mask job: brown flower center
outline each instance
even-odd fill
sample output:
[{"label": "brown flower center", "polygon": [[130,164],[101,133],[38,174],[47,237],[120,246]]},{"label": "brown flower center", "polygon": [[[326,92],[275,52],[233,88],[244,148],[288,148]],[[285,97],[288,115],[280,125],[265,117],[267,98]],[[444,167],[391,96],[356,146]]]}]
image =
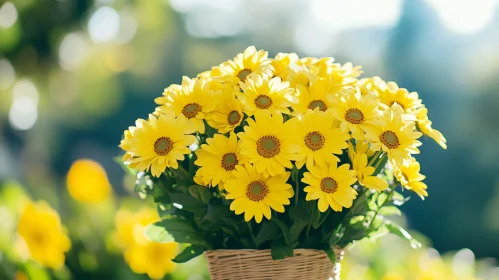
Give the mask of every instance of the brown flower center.
[{"label": "brown flower center", "polygon": [[400,146],[399,139],[396,134],[395,132],[388,130],[380,134],[380,140],[384,145],[390,149],[395,149],[399,147]]},{"label": "brown flower center", "polygon": [[347,121],[353,124],[362,124],[364,121],[364,116],[362,112],[359,109],[355,108],[350,108],[345,114],[345,116],[344,116]]},{"label": "brown flower center", "polygon": [[260,138],[257,142],[257,151],[259,155],[265,158],[269,158],[273,157],[279,153],[281,145],[279,139],[276,137],[271,135],[267,135]]},{"label": "brown flower center", "polygon": [[221,161],[221,165],[226,171],[230,171],[234,170],[237,164],[238,164],[238,160],[236,154],[234,153],[228,153],[223,156]]},{"label": "brown flower center", "polygon": [[318,107],[320,111],[326,111],[328,109],[327,106],[324,101],[320,100],[314,100],[309,103],[308,108],[313,110]]},{"label": "brown flower center", "polygon": [[263,182],[261,181],[254,181],[247,185],[246,197],[247,196],[250,200],[258,202],[262,200],[266,197],[269,192],[268,186]]},{"label": "brown flower center", "polygon": [[323,135],[316,131],[308,133],[305,137],[305,143],[307,147],[313,151],[319,150],[320,149],[324,146],[325,142],[325,138]]},{"label": "brown flower center", "polygon": [[247,76],[252,73],[252,70],[246,68],[242,70],[238,73],[237,77],[240,79],[241,82],[244,82],[245,81]]},{"label": "brown flower center", "polygon": [[320,184],[321,188],[322,191],[326,193],[334,193],[338,188],[338,183],[334,179],[330,177],[327,177],[322,179]]},{"label": "brown flower center", "polygon": [[239,123],[241,119],[242,116],[241,115],[238,111],[234,110],[230,112],[227,119],[228,119],[228,123],[231,125],[235,125]]},{"label": "brown flower center", "polygon": [[160,156],[164,156],[168,154],[173,148],[173,143],[170,138],[166,137],[159,137],[154,144],[154,150],[156,154]]},{"label": "brown flower center", "polygon": [[273,103],[271,98],[269,96],[265,95],[259,95],[254,101],[256,106],[261,109],[268,109],[272,104]]},{"label": "brown flower center", "polygon": [[182,114],[186,117],[190,119],[195,117],[201,110],[201,106],[199,104],[195,103],[190,103],[186,105],[185,105],[183,109],[182,110]]}]

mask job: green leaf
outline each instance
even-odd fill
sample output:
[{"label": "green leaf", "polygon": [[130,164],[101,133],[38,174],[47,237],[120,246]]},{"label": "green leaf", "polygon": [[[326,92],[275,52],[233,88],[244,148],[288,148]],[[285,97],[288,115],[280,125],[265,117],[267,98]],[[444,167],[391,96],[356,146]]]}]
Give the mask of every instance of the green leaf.
[{"label": "green leaf", "polygon": [[393,205],[397,206],[401,206],[411,198],[409,197],[405,198],[401,193],[394,191],[392,195],[392,197]]},{"label": "green leaf", "polygon": [[383,192],[381,193],[379,193],[377,197],[376,202],[377,206],[380,207],[386,202],[388,198],[388,194]]},{"label": "green leaf", "polygon": [[382,226],[377,229],[378,230],[371,231],[368,235],[368,236],[371,240],[375,240],[379,238],[384,236],[389,233],[389,230],[385,227],[387,226]]},{"label": "green leaf", "polygon": [[290,238],[290,234],[289,229],[285,222],[277,218],[277,216],[273,216],[275,217],[272,217],[272,221],[278,225],[281,229],[282,232],[284,236],[285,241],[289,244]]},{"label": "green leaf", "polygon": [[194,197],[201,199],[204,203],[208,203],[212,197],[212,193],[209,191],[207,187],[205,187],[197,185],[193,185],[188,188],[190,194]]},{"label": "green leaf", "polygon": [[299,244],[297,242],[293,244],[287,244],[281,239],[276,239],[271,242],[271,255],[273,260],[278,260],[293,256],[293,252],[294,248]]},{"label": "green leaf", "polygon": [[357,215],[359,216],[352,217],[349,222],[349,224],[353,225],[360,222],[364,221],[365,217],[364,215]]},{"label": "green leaf", "polygon": [[255,236],[254,240],[256,244],[257,248],[261,244],[266,241],[272,240],[282,235],[282,234],[281,230],[277,224],[271,221],[263,221],[260,229],[257,235]]},{"label": "green leaf", "polygon": [[330,248],[325,251],[332,264],[335,264],[336,262],[336,254],[333,248]]},{"label": "green leaf", "polygon": [[181,193],[169,193],[169,195],[172,201],[173,202],[178,204],[181,205],[184,210],[195,213],[199,213],[203,211],[206,211],[206,204],[201,200],[194,197],[193,196]]},{"label": "green leaf", "polygon": [[400,209],[395,206],[385,206],[380,209],[379,214],[385,216],[390,216],[395,215],[400,216],[401,214],[401,213]]},{"label": "green leaf", "polygon": [[202,254],[206,249],[206,248],[200,245],[192,245],[187,247],[171,261],[178,263],[184,263]]},{"label": "green leaf", "polygon": [[235,216],[232,211],[230,211],[229,207],[222,205],[213,203],[209,203],[206,214],[203,216],[199,222],[199,226],[203,229],[209,231],[213,231],[218,229],[223,226],[234,225],[233,217]]},{"label": "green leaf", "polygon": [[419,248],[423,245],[415,239],[404,229],[399,225],[391,221],[386,221],[385,226],[388,230],[391,233],[399,236],[409,241],[412,248]]},{"label": "green leaf", "polygon": [[151,241],[163,243],[168,242],[172,242],[176,239],[170,234],[168,232],[164,227],[156,225],[157,224],[149,224],[145,229],[144,233]]},{"label": "green leaf", "polygon": [[334,247],[342,238],[343,237],[346,230],[347,229],[340,224],[332,234],[329,241],[329,244],[331,248],[335,248]]},{"label": "green leaf", "polygon": [[285,243],[290,244],[296,242],[301,234],[303,230],[310,222],[310,218],[309,213],[307,207],[307,201],[301,200],[298,204],[293,207],[289,210],[290,216],[293,222],[289,230],[289,239]]},{"label": "green leaf", "polygon": [[[385,154],[387,153],[383,153],[381,158],[377,160],[378,161],[374,163],[374,166],[378,166],[377,167],[373,173],[373,177],[374,176],[378,175],[385,166],[387,162],[388,158],[389,157]],[[379,164],[378,162],[379,160]]]},{"label": "green leaf", "polygon": [[207,244],[202,235],[192,227],[192,225],[186,220],[179,217],[171,217],[173,218],[165,219],[155,223],[156,226],[164,228],[171,236],[173,236],[175,242],[182,243],[188,243],[192,244],[205,245]]}]

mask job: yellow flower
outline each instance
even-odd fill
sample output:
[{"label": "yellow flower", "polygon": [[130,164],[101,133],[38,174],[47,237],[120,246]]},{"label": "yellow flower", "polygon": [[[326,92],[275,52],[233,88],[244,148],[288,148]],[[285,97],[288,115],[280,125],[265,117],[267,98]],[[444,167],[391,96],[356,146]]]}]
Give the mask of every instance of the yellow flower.
[{"label": "yellow flower", "polygon": [[172,242],[166,243],[148,242],[144,244],[136,243],[129,247],[124,254],[125,260],[133,271],[138,274],[145,273],[152,279],[162,279],[166,274],[171,272],[175,269],[176,265],[172,260],[177,254],[179,248],[178,243]]},{"label": "yellow flower", "polygon": [[76,200],[84,202],[97,202],[105,200],[110,196],[112,189],[111,184],[109,183],[107,175],[103,167],[97,162],[87,159],[82,159],[74,162],[71,167],[67,175],[67,185],[69,193]]},{"label": "yellow flower", "polygon": [[174,95],[179,94],[182,90],[182,86],[177,84],[173,84],[166,88],[165,88],[163,92],[161,97],[158,97],[154,100],[156,104],[161,105],[165,104],[169,102],[172,95]]},{"label": "yellow flower", "polygon": [[368,156],[364,153],[352,151],[352,153],[349,149],[349,156],[352,163],[353,170],[355,170],[357,174],[357,179],[360,185],[370,189],[374,189],[378,191],[382,191],[388,188],[388,183],[384,180],[376,176],[372,176],[376,169],[372,166],[368,166]]},{"label": "yellow flower", "polygon": [[241,89],[244,91],[237,97],[244,105],[245,113],[251,116],[257,111],[262,110],[266,110],[273,114],[278,113],[290,114],[289,105],[299,102],[294,93],[294,89],[290,87],[289,82],[282,82],[279,77],[272,78],[268,77],[263,77],[259,75],[253,75],[247,78],[245,83],[240,83]]},{"label": "yellow flower", "polygon": [[298,98],[299,99],[298,103],[292,105],[293,110],[298,114],[298,113],[302,114],[311,109],[319,108],[320,111],[325,111],[333,106],[327,99],[326,95],[330,93],[329,91],[328,84],[329,82],[325,79],[318,78],[314,81],[312,81],[311,85],[308,87],[298,84],[296,87]]},{"label": "yellow flower", "polygon": [[234,172],[234,178],[229,180],[225,185],[227,193],[226,199],[235,200],[230,204],[230,209],[238,215],[244,213],[244,217],[245,221],[250,221],[253,217],[258,224],[262,221],[263,216],[270,220],[271,218],[271,208],[278,212],[283,213],[285,210],[283,205],[290,205],[290,199],[294,194],[292,186],[286,183],[290,176],[290,172],[286,172],[276,176],[267,177],[260,173],[250,163],[243,166],[238,166]]},{"label": "yellow flower", "polygon": [[247,77],[253,74],[258,74],[264,76],[272,76],[273,67],[266,51],[262,50],[257,51],[254,46],[250,46],[242,53],[237,54],[235,58],[219,65],[219,70],[224,83],[238,87],[240,82],[245,82]]},{"label": "yellow flower", "polygon": [[348,148],[347,142],[350,137],[348,133],[342,131],[333,125],[333,118],[325,112],[315,109],[314,111],[308,110],[304,115],[299,115],[291,120],[294,126],[294,139],[301,148],[297,155],[296,162],[296,167],[301,168],[305,163],[309,166],[314,165],[322,166],[326,163],[330,163],[340,161],[334,154],[342,154],[342,149]]},{"label": "yellow flower", "polygon": [[209,185],[216,186],[227,181],[233,177],[232,174],[236,167],[244,163],[243,158],[240,154],[237,143],[237,138],[235,134],[231,133],[229,138],[220,134],[215,134],[213,138],[209,138],[206,140],[207,144],[201,145],[200,149],[196,150],[197,159],[194,163],[201,168],[199,168],[196,174],[201,180],[203,182],[208,182]]},{"label": "yellow flower", "polygon": [[195,137],[191,135],[186,135],[195,132],[191,125],[182,114],[177,117],[170,111],[157,117],[150,115],[149,121],[141,119],[137,120],[131,138],[122,143],[121,148],[133,156],[126,162],[131,164],[140,171],[148,170],[150,169],[153,176],[158,177],[167,167],[178,168],[178,164],[177,160],[184,160],[184,154],[188,154],[191,152],[187,147],[196,141]]},{"label": "yellow flower", "polygon": [[236,92],[231,88],[226,88],[223,93],[220,97],[222,99],[217,102],[216,109],[210,113],[207,117],[207,121],[210,126],[218,130],[219,133],[226,133],[234,130],[235,127],[239,126],[242,121],[244,116],[242,103],[235,97]]},{"label": "yellow flower", "polygon": [[424,197],[428,196],[427,190],[427,185],[422,182],[426,177],[420,173],[420,166],[419,162],[417,162],[415,158],[411,158],[410,163],[407,165],[399,166],[398,168],[394,168],[394,175],[404,188],[411,190],[418,194],[419,197],[424,200]]},{"label": "yellow flower", "polygon": [[206,114],[214,110],[216,102],[213,102],[215,95],[209,88],[209,84],[206,79],[197,79],[199,78],[190,79],[184,75],[181,87],[173,87],[167,95],[166,99],[156,99],[156,100],[160,106],[156,109],[156,113],[163,114],[170,110],[174,112],[176,116],[183,115],[193,123],[195,130],[204,133],[205,129],[204,120]]},{"label": "yellow flower", "polygon": [[293,144],[292,122],[283,123],[283,116],[280,114],[271,115],[269,112],[259,111],[255,115],[255,120],[247,118],[248,126],[244,126],[244,132],[238,133],[240,141],[241,154],[249,159],[249,162],[254,164],[258,172],[273,176],[284,173],[286,168],[292,168],[291,160],[295,160],[296,154],[300,149],[299,145]]},{"label": "yellow flower", "polygon": [[380,101],[388,107],[385,108],[390,108],[394,103],[398,104],[404,109],[405,113],[410,113],[414,114],[416,109],[422,106],[422,101],[418,96],[417,92],[411,92],[409,93],[407,89],[403,88],[399,88],[395,82],[388,82],[384,90],[379,92],[380,96]]},{"label": "yellow flower", "polygon": [[336,161],[331,164],[327,164],[321,167],[315,166],[307,166],[309,172],[305,172],[301,181],[308,185],[303,189],[307,193],[306,198],[307,201],[318,200],[318,207],[319,211],[324,212],[330,207],[337,212],[342,211],[343,207],[347,208],[351,207],[354,199],[356,198],[357,192],[352,186],[357,180],[355,171],[349,169],[349,164],[344,164],[338,167]]},{"label": "yellow flower", "polygon": [[332,105],[331,112],[334,118],[340,120],[340,129],[344,132],[351,132],[354,139],[359,140],[364,139],[364,132],[365,128],[373,125],[380,119],[381,115],[380,111],[378,109],[379,100],[374,95],[370,94],[362,96],[358,88],[353,88],[344,91],[338,95],[329,95],[328,98]]},{"label": "yellow flower", "polygon": [[272,65],[274,69],[273,73],[273,77],[279,77],[284,81],[288,81],[288,79],[293,70],[290,66],[298,60],[298,56],[294,53],[278,53],[274,59],[271,59],[271,65]]},{"label": "yellow flower", "polygon": [[[289,74],[288,75],[286,80],[290,82],[290,86],[297,89],[298,85],[304,86],[307,90],[310,84],[310,79],[311,79],[313,75],[314,74],[310,73],[310,70],[305,67],[294,67],[296,68],[291,69]],[[296,94],[298,95],[299,93],[297,90]]]},{"label": "yellow flower", "polygon": [[137,211],[132,211],[122,208],[117,211],[115,218],[115,230],[112,236],[114,242],[118,247],[127,248],[136,243],[147,243],[148,241],[144,233],[145,228],[146,226],[159,220],[159,216],[157,212],[154,208],[143,207]]},{"label": "yellow flower", "polygon": [[56,269],[61,268],[64,264],[65,258],[64,253],[70,249],[71,245],[70,239],[67,237],[65,228],[61,224],[60,218],[57,212],[48,205],[45,201],[34,203],[31,202],[26,205],[21,215],[18,225],[18,232],[25,242],[33,259],[45,266]]},{"label": "yellow flower", "polygon": [[356,85],[359,89],[362,95],[373,94],[378,97],[380,96],[380,92],[385,91],[387,87],[386,82],[381,79],[380,77],[376,76],[368,78],[364,78],[358,81]]},{"label": "yellow flower", "polygon": [[355,149],[351,148],[350,147],[349,152],[352,151],[358,152],[359,153],[363,153],[367,155],[369,157],[371,157],[377,152],[372,150],[368,141],[355,141]]},{"label": "yellow flower", "polygon": [[372,150],[381,150],[387,153],[389,161],[393,163],[396,166],[400,166],[409,162],[411,158],[411,154],[418,154],[420,149],[416,148],[421,145],[421,142],[417,140],[423,134],[415,131],[415,124],[411,115],[404,114],[403,110],[398,104],[394,104],[391,108],[385,111],[379,125],[366,127],[364,129],[366,133],[365,137],[371,144]]},{"label": "yellow flower", "polygon": [[423,107],[417,109],[416,112],[417,126],[420,131],[425,135],[431,138],[437,142],[443,149],[447,149],[446,139],[442,134],[441,132],[437,130],[432,128],[432,123],[429,119],[428,116],[428,112],[427,108],[423,106]]}]

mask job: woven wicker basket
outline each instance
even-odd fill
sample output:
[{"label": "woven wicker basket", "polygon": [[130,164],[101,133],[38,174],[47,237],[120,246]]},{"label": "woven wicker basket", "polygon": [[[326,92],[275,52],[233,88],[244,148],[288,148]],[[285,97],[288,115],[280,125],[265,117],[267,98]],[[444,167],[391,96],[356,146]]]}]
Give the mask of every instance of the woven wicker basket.
[{"label": "woven wicker basket", "polygon": [[332,264],[324,251],[308,249],[298,249],[294,250],[294,256],[281,260],[276,261],[272,260],[270,250],[211,250],[204,253],[207,260],[211,280],[286,280],[297,279],[304,280],[308,279],[319,280],[339,280],[340,262],[343,256],[343,250],[335,247],[336,257],[336,264]]}]

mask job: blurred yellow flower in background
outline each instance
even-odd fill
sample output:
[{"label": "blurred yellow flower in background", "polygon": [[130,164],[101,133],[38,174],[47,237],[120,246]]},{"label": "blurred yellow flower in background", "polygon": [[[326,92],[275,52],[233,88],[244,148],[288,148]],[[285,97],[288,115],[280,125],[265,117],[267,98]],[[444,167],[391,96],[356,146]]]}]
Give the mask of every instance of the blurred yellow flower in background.
[{"label": "blurred yellow flower in background", "polygon": [[176,265],[172,260],[177,254],[178,248],[178,243],[172,242],[166,243],[148,242],[144,244],[134,244],[124,253],[125,259],[135,273],[146,273],[150,278],[157,279],[163,278],[165,274],[171,272],[175,269]]},{"label": "blurred yellow flower in background", "polygon": [[135,212],[122,208],[117,211],[115,218],[115,225],[116,229],[113,234],[112,238],[114,242],[118,247],[125,248],[137,242],[143,243],[147,241],[144,232],[145,227],[151,223],[155,222],[159,220],[159,216],[156,210],[152,208],[147,207],[143,207]]},{"label": "blurred yellow flower in background", "polygon": [[176,265],[172,260],[177,255],[178,249],[178,243],[173,242],[163,243],[151,242],[144,233],[146,226],[159,220],[159,216],[157,212],[154,208],[147,207],[143,207],[134,212],[123,208],[119,209],[115,217],[115,231],[112,235],[113,242],[119,247],[124,250],[124,259],[135,273],[146,273],[150,278],[157,279],[163,278],[165,274],[171,272],[175,269]]},{"label": "blurred yellow flower in background", "polygon": [[60,218],[57,212],[49,206],[47,202],[42,201],[36,203],[30,202],[26,205],[21,215],[18,225],[18,232],[25,242],[29,250],[30,256],[41,264],[48,267],[56,269],[63,266],[65,259],[64,253],[68,251],[71,246],[71,242],[66,234],[65,229],[61,224]]},{"label": "blurred yellow flower in background", "polygon": [[67,185],[69,193],[75,200],[83,202],[99,202],[108,198],[112,192],[112,188],[104,169],[98,162],[87,159],[80,159],[73,163],[67,175]]}]

